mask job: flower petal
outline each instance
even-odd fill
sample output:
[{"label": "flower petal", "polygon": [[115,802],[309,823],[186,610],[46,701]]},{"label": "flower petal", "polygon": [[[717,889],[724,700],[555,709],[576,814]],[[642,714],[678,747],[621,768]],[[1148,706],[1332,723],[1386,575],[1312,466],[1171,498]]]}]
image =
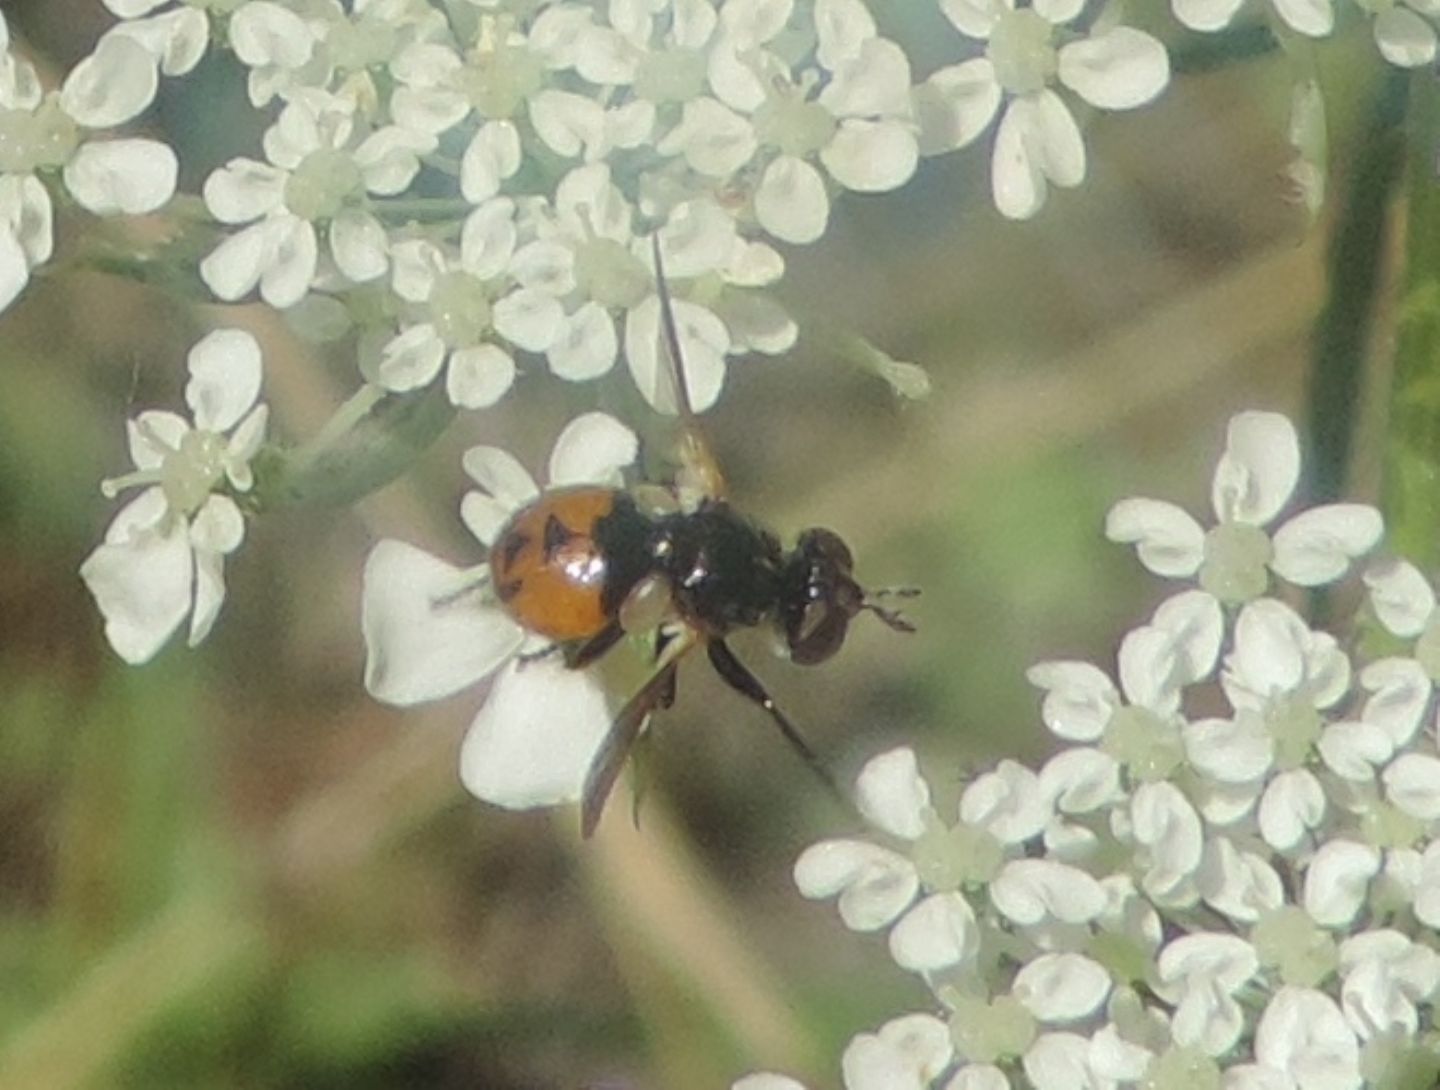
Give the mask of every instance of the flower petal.
[{"label": "flower petal", "polygon": [[1273,0],[1275,10],[1290,27],[1301,34],[1313,37],[1324,37],[1332,31],[1334,23],[1333,7],[1330,0]]},{"label": "flower petal", "polygon": [[1372,565],[1365,573],[1363,578],[1370,594],[1371,603],[1381,623],[1396,636],[1411,638],[1421,634],[1435,610],[1436,600],[1435,594],[1428,581],[1415,566],[1406,561],[1391,559]]},{"label": "flower petal", "polygon": [[988,128],[1001,104],[1002,94],[989,59],[977,58],[972,60],[939,69],[914,88],[912,99],[919,130],[919,150],[922,155],[932,156],[966,146]]},{"label": "flower petal", "polygon": [[569,669],[560,661],[542,660],[525,663],[513,662],[500,674],[463,742],[460,760],[460,776],[465,787],[477,797],[509,809],[526,809],[579,799],[589,769],[612,720],[604,690],[589,672]]},{"label": "flower petal", "polygon": [[1334,839],[1320,845],[1305,872],[1302,902],[1306,912],[1319,926],[1341,928],[1348,926],[1364,904],[1370,880],[1380,871],[1382,854],[1373,846],[1349,840]]},{"label": "flower petal", "polygon": [[1168,53],[1160,41],[1148,34],[1130,27],[1118,26],[1064,46],[1058,51],[1058,76],[1059,80],[1094,106],[1114,110],[1135,108],[1154,99],[1168,85],[1170,73]]},{"label": "flower petal", "polygon": [[112,647],[128,663],[136,665],[149,661],[177,629],[192,606],[193,575],[192,552],[183,520],[176,519],[169,527],[136,534],[124,543],[104,543],[92,552],[79,571],[105,619],[105,634]]},{"label": "flower petal", "polygon": [[[718,399],[725,377],[725,355],[731,348],[728,330],[718,316],[702,305],[678,299],[671,304],[681,351],[681,360],[675,362],[682,367],[692,407],[697,413],[709,409]],[[677,411],[672,376],[660,350],[660,311],[658,297],[652,295],[627,313],[625,333],[625,351],[631,374],[638,388],[652,406],[662,413],[672,414]]]},{"label": "flower petal", "polygon": [[936,893],[923,899],[901,918],[889,934],[889,947],[892,957],[900,967],[913,972],[928,973],[960,964],[974,957],[980,949],[980,933],[973,910],[960,893]]},{"label": "flower petal", "polygon": [[1040,1021],[1052,1023],[1072,1022],[1087,1017],[1099,1009],[1110,992],[1111,982],[1110,975],[1103,966],[1087,957],[1074,953],[1047,953],[1031,959],[1017,973],[1011,990],[1024,1007]]},{"label": "flower petal", "polygon": [[92,141],[82,146],[66,164],[63,173],[66,187],[81,205],[97,215],[140,214],[151,212],[165,205],[174,195],[178,173],[178,159],[170,147],[157,141],[142,139],[125,139],[109,141]]},{"label": "flower petal", "polygon": [[820,153],[821,160],[834,179],[847,189],[857,192],[884,192],[900,187],[913,176],[918,162],[918,143],[910,127],[897,121],[849,118],[843,121],[831,141]]},{"label": "flower petal", "polygon": [[185,396],[197,428],[223,433],[236,425],[255,403],[259,394],[262,378],[262,360],[259,344],[249,332],[238,329],[219,329],[207,334],[191,348],[187,358],[190,380],[187,384]]},{"label": "flower petal", "polygon": [[833,839],[813,844],[801,854],[794,867],[794,879],[801,894],[810,899],[823,899],[838,895],[838,908],[843,921],[854,931],[873,931],[889,924],[912,902],[919,889],[919,879],[914,867],[903,855],[861,840]]},{"label": "flower petal", "polygon": [[1300,586],[1317,586],[1334,581],[1346,573],[1351,561],[1372,549],[1383,534],[1383,519],[1374,507],[1357,504],[1334,504],[1316,508],[1300,513],[1280,527],[1273,536],[1274,554],[1270,566],[1282,577]]},{"label": "flower petal", "polygon": [[592,484],[619,486],[621,482],[621,470],[633,464],[638,454],[638,439],[634,432],[606,413],[596,411],[579,415],[565,427],[557,438],[549,460],[548,475],[552,487]]},{"label": "flower petal", "polygon": [[796,244],[810,243],[821,237],[828,221],[829,201],[822,178],[812,165],[794,156],[778,156],[766,169],[754,196],[756,218],[767,232],[780,240]]},{"label": "flower petal", "polygon": [[112,128],[134,119],[152,103],[158,87],[158,71],[155,59],[145,48],[131,38],[118,35],[103,36],[94,51],[73,68],[62,86],[60,101],[63,111],[82,125],[91,128]]},{"label": "flower petal", "polygon": [[1377,13],[1373,27],[1373,35],[1378,48],[1386,60],[1399,67],[1413,68],[1428,64],[1436,56],[1437,38],[1435,29],[1416,13],[1399,5]]},{"label": "flower petal", "polygon": [[1119,702],[1119,692],[1104,673],[1090,663],[1057,661],[1036,664],[1028,670],[1026,676],[1030,683],[1047,691],[1042,706],[1042,718],[1049,729],[1059,737],[1068,741],[1083,742],[1094,741],[1100,738]]},{"label": "flower petal", "polygon": [[494,405],[510,388],[515,378],[515,364],[510,354],[494,345],[483,344],[458,350],[450,354],[446,377],[446,392],[451,403],[459,408],[480,409]]},{"label": "flower petal", "polygon": [[613,366],[618,354],[618,340],[613,319],[604,307],[594,302],[587,302],[568,318],[555,341],[548,348],[546,355],[552,373],[570,381],[584,381],[607,373]]},{"label": "flower petal", "polygon": [[458,569],[409,544],[385,539],[375,546],[365,564],[362,586],[362,624],[367,654],[364,684],[373,697],[389,704],[408,705],[445,697],[481,679],[520,648],[524,632],[500,610],[482,602],[475,572]]},{"label": "flower petal", "polygon": [[908,747],[901,747],[871,758],[862,769],[856,781],[856,801],[862,815],[875,826],[899,838],[910,840],[918,839],[925,830],[927,815],[930,811],[930,795],[928,785],[920,773],[914,751]]},{"label": "flower petal", "polygon": [[1298,438],[1291,422],[1283,414],[1253,411],[1236,414],[1228,424],[1226,448],[1217,465],[1212,486],[1212,502],[1216,515],[1221,521],[1263,526],[1275,517],[1294,491],[1300,472],[1300,456]]},{"label": "flower petal", "polygon": [[1203,560],[1204,531],[1196,521],[1181,508],[1168,502],[1131,497],[1115,504],[1107,515],[1105,533],[1111,541],[1135,545],[1142,564],[1156,574],[1172,578],[1189,576],[1198,571]]}]

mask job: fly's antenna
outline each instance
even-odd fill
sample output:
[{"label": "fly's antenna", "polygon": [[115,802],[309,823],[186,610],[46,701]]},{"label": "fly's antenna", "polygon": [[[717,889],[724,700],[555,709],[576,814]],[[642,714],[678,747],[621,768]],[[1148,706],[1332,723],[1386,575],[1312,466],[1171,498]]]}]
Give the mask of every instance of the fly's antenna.
[{"label": "fly's antenna", "polygon": [[651,235],[660,313],[663,353],[667,357],[677,410],[683,428],[679,452],[681,461],[692,478],[691,484],[704,496],[713,500],[723,499],[726,491],[725,478],[700,426],[689,391],[678,328],[675,317],[672,298],[664,271],[658,230]]},{"label": "fly's antenna", "polygon": [[884,623],[893,630],[910,633],[917,631],[916,626],[898,610],[887,608],[876,603],[873,599],[886,598],[916,598],[922,593],[918,587],[893,587],[879,589],[866,595],[860,608],[875,615]]}]

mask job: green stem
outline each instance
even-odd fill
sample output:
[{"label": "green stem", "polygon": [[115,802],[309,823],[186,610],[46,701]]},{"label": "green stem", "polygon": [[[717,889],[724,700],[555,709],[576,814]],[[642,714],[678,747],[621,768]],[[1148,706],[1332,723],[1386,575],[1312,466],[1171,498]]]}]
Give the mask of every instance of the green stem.
[{"label": "green stem", "polygon": [[1328,296],[1317,322],[1309,395],[1309,432],[1313,446],[1310,500],[1331,503],[1342,494],[1356,426],[1362,377],[1386,259],[1387,220],[1393,194],[1403,172],[1404,142],[1401,128],[1408,100],[1408,74],[1387,67],[1370,108],[1329,255]]},{"label": "green stem", "polygon": [[331,506],[347,506],[404,474],[445,429],[456,413],[439,381],[427,389],[395,395],[368,383],[342,405],[311,441],[291,451],[268,449],[257,460],[253,506],[263,509],[304,504]]},{"label": "green stem", "polygon": [[1436,151],[1440,144],[1440,98],[1433,77],[1417,84],[1410,135],[1405,268],[1397,326],[1388,426],[1385,433],[1383,507],[1389,527],[1391,548],[1425,568],[1434,568],[1440,561],[1440,188],[1436,175]]},{"label": "green stem", "polygon": [[371,200],[371,208],[378,215],[386,219],[445,220],[462,220],[473,207],[463,200],[448,198],[413,198],[399,199],[377,198]]}]

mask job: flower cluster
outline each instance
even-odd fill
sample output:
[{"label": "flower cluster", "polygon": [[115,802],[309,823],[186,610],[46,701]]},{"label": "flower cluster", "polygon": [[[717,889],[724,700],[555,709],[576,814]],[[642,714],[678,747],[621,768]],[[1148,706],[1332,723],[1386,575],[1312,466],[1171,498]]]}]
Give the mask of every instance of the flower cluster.
[{"label": "flower cluster", "polygon": [[172,149],[157,140],[138,138],[110,139],[105,132],[137,117],[153,100],[159,75],[149,53],[132,39],[109,35],[69,74],[60,90],[46,92],[33,65],[13,52],[5,14],[0,11],[0,312],[10,305],[27,284],[34,269],[49,260],[54,249],[52,188],[58,178],[78,205],[97,215],[133,214],[154,211],[168,202],[175,191],[179,163]]},{"label": "flower cluster", "polygon": [[[200,266],[205,283],[226,302],[257,293],[282,310],[317,296],[342,308],[369,333],[388,333],[363,373],[389,391],[410,390],[443,376],[455,405],[486,407],[510,388],[518,352],[544,358],[553,373],[576,381],[606,373],[624,353],[646,396],[663,401],[648,362],[657,319],[646,235],[657,232],[683,313],[680,325],[703,406],[718,394],[727,356],[786,351],[797,327],[764,291],[784,274],[776,243],[804,244],[822,237],[836,194],[890,192],[911,180],[920,158],[967,147],[994,126],[991,182],[996,208],[1013,219],[1037,214],[1051,186],[1078,186],[1088,167],[1074,105],[1126,111],[1154,101],[1171,79],[1167,49],[1158,38],[1083,0],[936,0],[963,59],[919,75],[900,45],[881,34],[864,0],[615,0],[611,3],[397,0],[103,0],[118,21],[56,91],[47,94],[0,24],[0,307],[8,306],[52,249],[50,186],[57,175],[80,206],[100,214],[152,212],[174,195],[176,154],[156,139],[91,138],[134,120],[153,102],[160,77],[187,76],[216,39],[244,66],[251,103],[281,108],[264,140],[264,158],[236,157],[212,173],[202,189],[209,213],[229,231]],[[1385,60],[1412,68],[1437,56],[1436,5],[1419,0],[1357,0]],[[1304,56],[1298,55],[1296,179],[1313,195],[1323,174],[1323,103]],[[1278,24],[1304,38],[1329,36],[1337,22],[1333,0],[1271,0]],[[1190,31],[1219,32],[1236,20],[1240,0],[1172,0],[1173,15]]]},{"label": "flower cluster", "polygon": [[269,409],[258,401],[263,373],[260,348],[250,333],[226,328],[207,335],[189,352],[185,397],[194,424],[169,411],[145,411],[128,423],[129,448],[135,471],[103,482],[102,491],[111,498],[127,487],[143,490],[113,518],[102,542],[83,563],[80,572],[104,617],[106,636],[118,654],[133,665],[150,660],[189,615],[191,647],[207,637],[225,598],[223,559],[243,542],[245,525],[238,499],[253,488],[251,462],[264,442]]},{"label": "flower cluster", "polygon": [[[1029,672],[1043,695],[1042,719],[1065,747],[1035,771],[1010,760],[965,784],[956,814],[938,811],[909,748],[881,754],[863,768],[856,801],[877,835],[823,840],[800,855],[794,877],[805,897],[835,898],[844,924],[858,931],[885,931],[895,963],[926,980],[936,1004],[853,1038],[841,1061],[847,1090],[977,1090],[1154,1087],[1158,1090],[1278,1090],[1303,1087],[1430,1086],[1440,1069],[1440,1043],[1429,1021],[1440,983],[1433,929],[1440,925],[1440,751],[1433,691],[1440,665],[1436,594],[1415,567],[1393,558],[1376,560],[1364,573],[1369,609],[1391,638],[1391,653],[1362,662],[1330,633],[1311,629],[1270,577],[1304,587],[1333,583],[1380,542],[1380,516],[1360,505],[1328,505],[1298,514],[1266,536],[1300,477],[1298,443],[1289,422],[1274,413],[1244,413],[1233,419],[1212,488],[1219,525],[1206,532],[1178,508],[1148,500],[1123,500],[1109,514],[1109,536],[1136,544],[1147,568],[1201,583],[1170,598],[1120,643],[1115,680],[1090,663],[1048,661]],[[799,1084],[781,1075],[742,1078],[735,1090],[794,1090]]]},{"label": "flower cluster", "polygon": [[[726,358],[745,352],[783,353],[796,339],[796,325],[763,290],[781,277],[785,265],[773,242],[813,242],[825,229],[835,192],[892,190],[911,178],[919,157],[909,64],[899,46],[881,36],[861,0],[619,0],[611,4],[485,4],[448,10],[423,0],[296,4],[252,0],[211,14],[248,72],[251,100],[280,106],[263,142],[264,159],[236,157],[212,173],[203,187],[206,207],[230,231],[200,264],[201,277],[219,298],[233,302],[253,293],[281,309],[317,299],[340,304],[379,345],[362,366],[366,379],[399,393],[442,381],[455,406],[489,407],[510,389],[522,352],[567,380],[595,379],[625,357],[642,392],[659,404],[669,397],[654,365],[660,318],[648,236],[657,234],[698,409],[719,396]],[[193,7],[108,0],[124,21],[110,36],[143,45],[169,73],[192,65],[204,16]]]}]

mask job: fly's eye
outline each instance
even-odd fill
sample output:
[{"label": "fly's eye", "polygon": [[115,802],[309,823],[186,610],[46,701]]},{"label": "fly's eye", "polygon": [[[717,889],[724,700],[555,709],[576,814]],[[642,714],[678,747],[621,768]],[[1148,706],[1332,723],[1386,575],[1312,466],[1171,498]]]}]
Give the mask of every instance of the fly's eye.
[{"label": "fly's eye", "polygon": [[798,541],[798,547],[802,554],[813,560],[832,564],[842,572],[848,575],[853,569],[853,557],[851,551],[838,534],[823,528],[813,528],[802,533]]},{"label": "fly's eye", "polygon": [[828,599],[817,599],[810,602],[791,616],[786,635],[792,661],[804,665],[816,664],[834,655],[843,645],[851,613]]}]

